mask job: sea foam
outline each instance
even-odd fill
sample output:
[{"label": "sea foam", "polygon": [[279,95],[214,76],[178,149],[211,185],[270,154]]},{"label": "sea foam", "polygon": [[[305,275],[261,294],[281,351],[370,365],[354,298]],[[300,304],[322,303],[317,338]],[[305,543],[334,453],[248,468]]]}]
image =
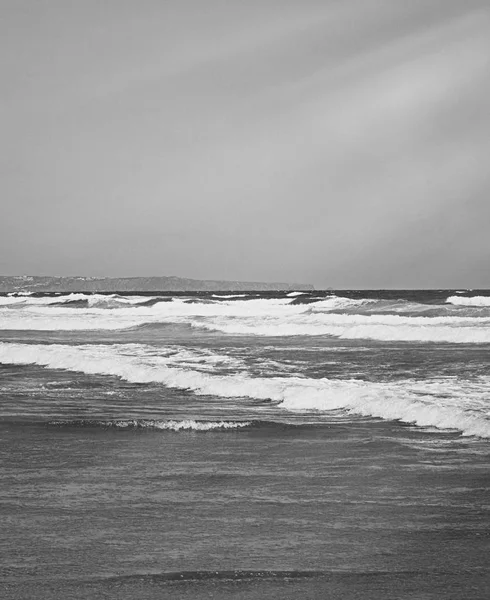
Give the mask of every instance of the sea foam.
[{"label": "sea foam", "polygon": [[246,428],[252,425],[252,421],[209,421],[188,419],[182,420],[133,419],[94,420],[86,419],[81,420],[60,420],[50,421],[48,425],[54,427],[70,427],[116,429],[136,429],[157,430],[177,432],[184,431],[191,431],[204,432],[220,430],[233,430]]},{"label": "sea foam", "polygon": [[[429,310],[428,306],[405,302],[387,303],[381,300],[344,298],[340,296],[331,296],[305,303],[298,302],[296,297],[239,299],[166,299],[138,297],[129,299],[115,295],[70,294],[61,298],[8,298],[3,300],[18,301],[18,305],[0,305],[0,330],[116,330],[156,324],[176,324],[234,335],[261,336],[327,336],[342,339],[368,339],[384,341],[407,341],[453,343],[490,343],[490,314],[484,306],[467,307],[431,306],[431,316],[421,316],[418,311]],[[488,298],[478,297],[470,299],[453,296],[454,302],[474,300],[481,303]]]},{"label": "sea foam", "polygon": [[422,383],[410,379],[394,382],[375,382],[356,380],[315,379],[300,377],[252,377],[246,372],[230,375],[217,375],[177,366],[175,359],[171,366],[163,355],[156,361],[153,350],[142,345],[110,346],[87,345],[83,346],[0,343],[0,362],[7,364],[36,364],[51,368],[79,371],[88,374],[113,375],[135,383],[160,383],[166,386],[191,391],[200,395],[235,398],[247,397],[271,401],[281,408],[291,411],[316,411],[327,412],[341,409],[347,413],[402,421],[416,425],[458,430],[467,435],[490,437],[490,421],[488,411],[488,399],[489,379],[482,377],[473,381],[457,380],[453,378],[441,378]]},{"label": "sea foam", "polygon": [[288,319],[282,319],[272,316],[265,320],[252,319],[228,320],[223,318],[191,321],[193,326],[235,335],[282,337],[287,336],[327,336],[343,339],[370,339],[384,341],[410,341],[456,343],[490,343],[490,320],[471,317],[406,317],[395,315],[370,315],[326,313],[320,314],[312,314],[292,316]]},{"label": "sea foam", "polygon": [[490,307],[490,296],[474,296],[470,297],[462,296],[449,296],[446,301],[447,303],[459,306],[487,307]]}]

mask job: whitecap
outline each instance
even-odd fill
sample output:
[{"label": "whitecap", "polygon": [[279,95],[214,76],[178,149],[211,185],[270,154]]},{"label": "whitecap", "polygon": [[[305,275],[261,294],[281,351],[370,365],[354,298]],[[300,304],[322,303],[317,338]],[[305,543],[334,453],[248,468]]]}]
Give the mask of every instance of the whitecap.
[{"label": "whitecap", "polygon": [[245,372],[231,375],[216,375],[169,364],[165,356],[154,357],[154,349],[140,345],[87,345],[83,346],[0,343],[0,362],[7,364],[36,364],[51,368],[94,374],[116,376],[135,383],[160,383],[166,386],[192,391],[196,394],[235,398],[246,397],[272,401],[284,409],[297,412],[315,411],[326,412],[342,410],[346,413],[402,421],[420,426],[461,431],[465,435],[490,438],[490,418],[488,411],[489,378],[481,377],[471,381],[449,378],[440,378],[421,383],[410,379],[394,382],[375,382],[359,380],[341,380],[294,377],[252,377]]},{"label": "whitecap", "polygon": [[490,296],[474,296],[470,297],[458,296],[451,296],[447,298],[446,302],[450,304],[461,306],[488,307],[490,307]]}]

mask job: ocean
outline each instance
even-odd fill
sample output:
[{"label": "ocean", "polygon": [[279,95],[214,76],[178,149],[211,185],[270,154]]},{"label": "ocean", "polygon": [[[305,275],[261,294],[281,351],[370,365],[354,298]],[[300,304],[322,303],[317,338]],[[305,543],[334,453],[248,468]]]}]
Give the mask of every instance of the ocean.
[{"label": "ocean", "polygon": [[489,599],[490,595],[490,290],[441,290],[433,291],[362,291],[160,294],[3,294],[0,299],[0,595],[7,599],[155,598],[276,599]]}]

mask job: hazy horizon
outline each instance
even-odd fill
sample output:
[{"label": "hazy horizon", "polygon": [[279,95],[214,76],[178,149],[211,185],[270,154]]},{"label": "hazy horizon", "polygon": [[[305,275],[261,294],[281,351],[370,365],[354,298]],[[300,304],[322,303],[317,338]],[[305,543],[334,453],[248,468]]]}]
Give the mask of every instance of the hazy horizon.
[{"label": "hazy horizon", "polygon": [[309,283],[317,288],[358,289],[489,288],[490,157],[490,5],[482,0],[413,0],[323,0],[240,2],[236,0],[121,1],[5,0],[0,25],[1,157],[0,273],[52,276],[117,277],[173,276],[193,279]]},{"label": "hazy horizon", "polygon": [[[420,288],[411,286],[407,287],[393,287],[380,288],[363,286],[359,287],[351,287],[341,286],[337,287],[326,285],[316,285],[311,282],[306,281],[292,280],[287,281],[273,280],[266,281],[254,280],[245,280],[223,279],[211,277],[201,281],[216,281],[244,283],[265,284],[263,285],[282,283],[291,285],[296,284],[299,286],[313,285],[315,291],[327,291],[331,290],[340,291],[380,291],[384,290],[389,291],[435,291],[439,290],[444,291],[453,291],[457,290],[466,291],[481,291],[490,290],[490,286],[486,287],[466,287],[461,286],[445,287],[430,287]],[[171,274],[167,275],[163,274],[138,276],[140,275],[123,275],[115,277],[102,275],[98,276],[85,276],[80,274],[62,275],[52,275],[42,274],[38,275],[28,274],[0,274],[0,278],[18,278],[29,277],[89,279],[117,279],[158,278],[169,278],[186,279],[199,281],[201,279]],[[0,292],[0,294],[7,292]]]}]

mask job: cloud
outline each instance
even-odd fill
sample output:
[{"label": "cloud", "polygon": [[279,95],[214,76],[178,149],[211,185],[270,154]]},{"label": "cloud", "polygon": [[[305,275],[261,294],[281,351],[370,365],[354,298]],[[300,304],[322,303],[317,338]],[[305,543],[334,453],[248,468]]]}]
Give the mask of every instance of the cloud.
[{"label": "cloud", "polygon": [[[488,192],[486,161],[490,126],[485,100],[489,91],[489,15],[483,4],[435,1],[407,3],[378,0],[370,2],[308,2],[302,10],[294,2],[282,13],[273,2],[240,9],[214,2],[201,25],[202,4],[195,15],[174,4],[159,38],[158,3],[147,3],[133,15],[128,4],[117,18],[94,22],[92,13],[82,11],[80,28],[73,21],[60,38],[49,39],[35,78],[12,91],[10,111],[4,192],[14,200],[2,244],[7,245],[21,232],[30,241],[11,263],[14,270],[50,265],[54,272],[100,274],[142,274],[170,272],[194,277],[311,280],[318,284],[345,286],[416,285],[435,273],[447,280],[451,272],[441,248],[459,234],[470,241],[459,246],[467,256],[467,277],[478,282],[482,263],[476,256],[486,249],[480,225],[486,213],[483,199]],[[75,69],[70,72],[68,54],[48,65],[48,59],[74,29]],[[459,214],[462,201],[472,208],[465,219],[447,220],[447,213]],[[35,32],[42,42],[49,28],[45,21]],[[93,47],[81,48],[85,33]],[[426,235],[439,226],[437,237]],[[418,280],[415,266],[422,260]]]}]

